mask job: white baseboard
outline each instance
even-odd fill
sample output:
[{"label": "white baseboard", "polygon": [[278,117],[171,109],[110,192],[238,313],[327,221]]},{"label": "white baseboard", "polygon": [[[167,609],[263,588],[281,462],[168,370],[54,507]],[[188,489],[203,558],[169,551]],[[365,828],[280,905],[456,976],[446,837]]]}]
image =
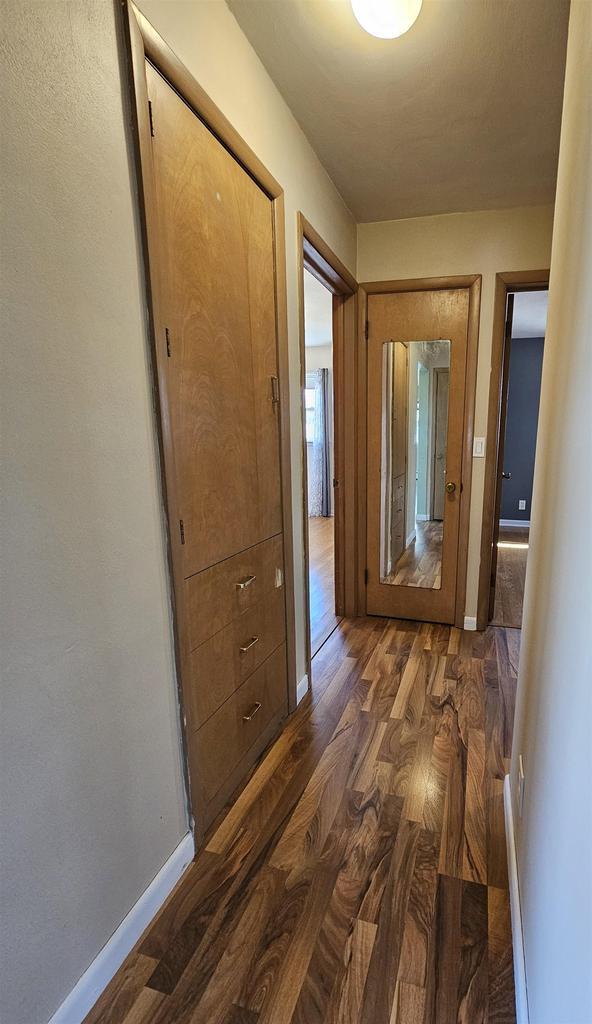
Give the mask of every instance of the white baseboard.
[{"label": "white baseboard", "polygon": [[122,964],[194,858],[195,850],[194,835],[189,831],[184,837],[147,888],[52,1017],[49,1024],[81,1024],[99,997]]},{"label": "white baseboard", "polygon": [[416,521],[424,522],[426,521],[430,521],[430,517],[428,515],[424,514],[417,514],[416,517]]},{"label": "white baseboard", "polygon": [[523,520],[505,519],[499,519],[499,526],[510,527],[519,527],[530,528],[530,521]]},{"label": "white baseboard", "polygon": [[414,528],[411,533],[407,536],[405,546],[408,547],[416,538],[416,531]]},{"label": "white baseboard", "polygon": [[308,692],[309,688],[309,682],[308,677],[306,674],[300,681],[297,686],[297,703],[298,705]]},{"label": "white baseboard", "polygon": [[523,938],[519,887],[510,781],[510,775],[506,775],[504,781],[504,808],[508,866],[510,901],[516,1006],[516,1018],[517,1024],[529,1024],[529,1018]]},{"label": "white baseboard", "polygon": [[464,630],[469,631],[476,631],[477,627],[476,622],[476,617],[472,616],[464,616]]}]

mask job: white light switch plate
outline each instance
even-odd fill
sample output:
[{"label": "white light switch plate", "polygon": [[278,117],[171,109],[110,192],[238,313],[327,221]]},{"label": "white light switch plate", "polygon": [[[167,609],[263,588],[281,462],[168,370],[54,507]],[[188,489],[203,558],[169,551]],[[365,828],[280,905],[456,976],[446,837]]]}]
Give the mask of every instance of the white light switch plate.
[{"label": "white light switch plate", "polygon": [[518,506],[519,510],[524,511],[526,508],[526,500],[524,499],[520,499],[518,503]]},{"label": "white light switch plate", "polygon": [[473,446],[473,456],[483,458],[485,455],[485,437],[474,437]]}]

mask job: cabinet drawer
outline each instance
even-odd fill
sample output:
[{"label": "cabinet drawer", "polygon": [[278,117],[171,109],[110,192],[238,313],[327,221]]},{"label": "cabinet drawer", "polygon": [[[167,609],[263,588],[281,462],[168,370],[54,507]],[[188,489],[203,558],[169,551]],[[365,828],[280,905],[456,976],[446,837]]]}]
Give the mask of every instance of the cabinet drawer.
[{"label": "cabinet drawer", "polygon": [[249,769],[248,752],[276,716],[287,714],[286,652],[285,643],[281,645],[217,711],[197,733],[191,735],[189,745],[190,770],[193,783],[199,788],[205,806],[212,801],[227,779],[245,758],[245,772]]},{"label": "cabinet drawer", "polygon": [[279,569],[283,582],[283,550],[282,535],[280,534],[219,563],[184,581],[187,615],[186,629],[188,640],[187,653],[192,651],[247,610],[259,602],[264,594],[276,587],[276,574]]},{"label": "cabinet drawer", "polygon": [[258,604],[244,612],[240,616],[194,650],[189,657],[185,699],[190,731],[199,728],[223,703],[272,653],[285,640],[284,586],[267,592]]}]

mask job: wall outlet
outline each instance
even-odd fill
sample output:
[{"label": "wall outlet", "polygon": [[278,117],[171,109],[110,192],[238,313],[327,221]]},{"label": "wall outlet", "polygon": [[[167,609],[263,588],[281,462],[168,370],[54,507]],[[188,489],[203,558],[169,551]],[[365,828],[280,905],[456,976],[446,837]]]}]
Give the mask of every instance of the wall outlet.
[{"label": "wall outlet", "polygon": [[473,444],[473,456],[483,458],[485,455],[485,437],[474,437]]},{"label": "wall outlet", "polygon": [[525,780],[524,768],[522,755],[519,755],[518,768],[518,775],[517,798],[519,818],[522,818],[524,798]]},{"label": "wall outlet", "polygon": [[523,512],[526,508],[526,500],[524,499],[520,499],[518,503],[518,509]]}]

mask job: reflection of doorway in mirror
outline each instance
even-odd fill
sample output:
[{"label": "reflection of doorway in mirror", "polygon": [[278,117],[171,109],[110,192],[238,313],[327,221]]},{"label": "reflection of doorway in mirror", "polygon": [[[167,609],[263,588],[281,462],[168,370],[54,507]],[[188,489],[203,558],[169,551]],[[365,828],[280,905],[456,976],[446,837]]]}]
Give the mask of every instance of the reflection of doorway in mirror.
[{"label": "reflection of doorway in mirror", "polygon": [[440,340],[431,342],[386,342],[383,347],[383,364],[381,490],[381,582],[393,585],[440,589],[445,493],[450,342]]},{"label": "reflection of doorway in mirror", "polygon": [[434,404],[434,454],[432,519],[441,521],[444,517],[445,499],[447,429],[449,384],[449,369],[436,368],[434,372],[435,391]]}]

